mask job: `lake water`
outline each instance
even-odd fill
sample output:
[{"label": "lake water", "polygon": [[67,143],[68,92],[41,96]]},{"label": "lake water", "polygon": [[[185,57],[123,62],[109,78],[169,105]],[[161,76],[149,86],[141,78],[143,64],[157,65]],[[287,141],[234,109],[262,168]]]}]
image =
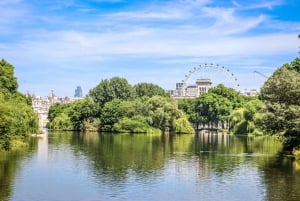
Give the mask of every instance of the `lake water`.
[{"label": "lake water", "polygon": [[0,153],[0,200],[25,201],[87,201],[116,200],[129,201],[142,200],[157,201],[170,200],[174,201],[191,200],[218,201],[224,200],[237,201],[257,201],[261,200],[276,201],[300,201],[300,163],[287,156],[281,154],[281,145],[275,138],[267,137],[252,137],[208,134],[208,133],[193,135],[155,135],[105,134],[89,133],[83,134],[68,132],[50,132],[46,135],[38,138],[31,138],[29,149],[21,152],[7,153]]}]

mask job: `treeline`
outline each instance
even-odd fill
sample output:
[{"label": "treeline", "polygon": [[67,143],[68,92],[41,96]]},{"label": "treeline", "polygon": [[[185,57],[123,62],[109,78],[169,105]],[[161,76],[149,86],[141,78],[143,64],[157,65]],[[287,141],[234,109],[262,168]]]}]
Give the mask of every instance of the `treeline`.
[{"label": "treeline", "polygon": [[176,102],[160,87],[156,85],[148,83],[142,83],[132,86],[128,83],[126,79],[116,77],[109,79],[102,80],[95,88],[91,89],[86,98],[64,105],[60,104],[56,104],[50,108],[48,128],[52,129],[69,130],[88,130],[141,133],[142,132],[149,133],[158,131],[163,132],[186,133],[193,132],[193,127],[197,129],[200,128],[220,129],[235,134],[276,135],[281,137],[286,149],[300,148],[300,59],[296,59],[289,64],[286,64],[276,70],[273,74],[264,84],[259,95],[255,97],[248,97],[241,94],[232,89],[221,85],[211,88],[208,92],[194,99],[183,99]]},{"label": "treeline", "polygon": [[274,135],[279,136],[287,150],[300,149],[300,59],[297,58],[289,64],[285,64],[274,72],[262,86],[260,93],[257,97],[246,97],[238,93],[232,89],[227,88],[222,85],[212,88],[208,92],[195,99],[184,99],[179,102],[179,108],[184,110],[189,115],[189,121],[193,123],[195,127],[204,126],[220,127],[227,130],[232,133],[238,134]]},{"label": "treeline", "polygon": [[173,100],[161,87],[150,83],[142,83],[132,86],[124,78],[114,77],[115,78],[102,80],[95,88],[91,89],[87,97],[69,104],[62,104],[58,103],[50,107],[48,128],[58,130],[89,130],[115,132],[148,133],[155,132],[194,133],[194,128],[222,129],[227,132],[232,132],[236,134],[261,133],[259,129],[255,127],[256,121],[260,120],[260,115],[256,115],[256,111],[263,107],[264,103],[256,97],[247,97],[237,92],[233,89],[221,85],[211,88],[208,93],[203,94],[195,99],[184,99],[177,101]]},{"label": "treeline", "polygon": [[49,122],[47,126],[49,129],[64,130],[79,130],[81,131],[90,130],[112,132],[147,133],[161,132],[184,133],[193,133],[194,131],[190,123],[186,114],[178,108],[177,103],[159,86],[149,83],[140,83],[132,87],[125,78],[114,77],[114,78],[102,80],[97,86],[90,90],[87,97],[69,104],[56,104],[50,107],[48,118]]},{"label": "treeline", "polygon": [[257,126],[261,120],[261,114],[258,113],[264,106],[263,102],[256,97],[249,97],[241,94],[234,90],[235,89],[225,87],[225,86],[221,84],[217,86],[209,89],[207,93],[205,93],[194,99],[183,99],[179,101],[179,108],[183,110],[187,113],[189,117],[189,121],[193,124],[195,128],[202,129],[215,129],[222,130],[226,132],[230,132],[234,134],[262,134],[261,129]]},{"label": "treeline", "polygon": [[31,98],[27,97],[19,92],[18,91],[18,85],[17,80],[14,76],[14,67],[3,59],[0,62],[0,149],[9,149],[13,146],[12,142],[16,142],[30,134],[38,131],[38,119],[32,108],[32,103]]}]

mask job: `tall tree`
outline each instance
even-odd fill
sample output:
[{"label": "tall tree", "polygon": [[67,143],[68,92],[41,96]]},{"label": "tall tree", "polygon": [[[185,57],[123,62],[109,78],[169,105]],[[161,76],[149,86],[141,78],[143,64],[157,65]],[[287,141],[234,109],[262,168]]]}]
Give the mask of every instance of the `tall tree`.
[{"label": "tall tree", "polygon": [[234,134],[250,134],[248,133],[255,134],[262,134],[262,132],[259,128],[260,124],[261,126],[262,111],[265,107],[265,104],[260,100],[259,100],[257,96],[254,100],[250,100],[243,105],[243,107],[238,108],[232,111],[231,116],[231,127],[233,131]]},{"label": "tall tree", "polygon": [[0,149],[10,149],[11,139],[19,139],[24,137],[33,132],[37,132],[38,128],[38,119],[32,108],[30,103],[30,99],[27,98],[19,92],[17,91],[18,85],[17,80],[14,75],[14,67],[3,59],[0,62]]},{"label": "tall tree", "polygon": [[56,117],[63,113],[65,113],[65,110],[70,107],[70,104],[54,103],[56,104],[51,105],[51,107],[49,109],[48,114],[48,118],[49,122],[53,121],[55,118]]},{"label": "tall tree", "polygon": [[98,110],[99,112],[98,106],[91,98],[87,97],[87,98],[75,101],[71,106],[68,111],[69,116],[75,130],[86,130],[85,126],[85,122],[92,122],[94,117],[96,117],[98,114]]},{"label": "tall tree", "polygon": [[16,77],[14,77],[14,67],[3,59],[1,60],[0,61],[0,90],[3,92],[15,93],[17,91],[18,85]]},{"label": "tall tree", "polygon": [[241,107],[244,101],[243,95],[242,97],[236,90],[235,90],[231,88],[226,87],[222,84],[220,84],[215,87],[211,88],[210,88],[208,92],[216,94],[228,99],[233,105],[234,110],[236,108]]},{"label": "tall tree", "polygon": [[112,77],[114,78],[102,80],[96,87],[90,90],[89,94],[98,105],[99,105],[101,109],[107,101],[108,102],[116,98],[118,99],[125,100],[129,100],[133,98],[134,96],[134,91],[132,87],[128,82],[126,79],[117,77]]},{"label": "tall tree", "polygon": [[282,138],[287,149],[291,149],[295,147],[300,146],[300,83],[300,73],[294,68],[293,63],[298,62],[298,58],[290,64],[286,64],[274,72],[272,76],[267,80],[261,90],[261,98],[267,105],[265,114],[262,125],[263,129],[272,134],[280,134]]},{"label": "tall tree", "polygon": [[166,93],[164,89],[157,85],[150,83],[138,83],[138,84],[134,86],[135,92],[136,92],[136,96],[140,97],[145,96],[151,97],[156,95],[168,97],[169,95],[170,94]]},{"label": "tall tree", "polygon": [[100,130],[105,131],[112,131],[114,124],[116,123],[124,117],[125,117],[128,111],[131,106],[131,103],[126,101],[122,101],[119,99],[113,99],[112,101],[106,102],[102,110],[102,112],[100,116],[100,122],[101,126]]},{"label": "tall tree", "polygon": [[215,124],[222,123],[222,124],[230,119],[230,114],[233,108],[233,106],[231,102],[226,98],[217,94],[208,92],[202,95],[196,99],[196,101],[195,108],[199,116],[200,122],[200,123],[205,124]]},{"label": "tall tree", "polygon": [[196,99],[192,99],[186,98],[188,99],[184,99],[178,100],[178,108],[184,111],[188,116],[188,120],[193,124],[194,124],[194,127],[198,128],[199,124],[201,120],[199,114],[196,110]]},{"label": "tall tree", "polygon": [[[175,101],[169,99],[169,98],[158,96],[152,96],[146,103],[146,104],[148,108],[147,115],[151,121],[150,125],[163,131],[168,131],[175,132],[180,130],[180,131],[184,133],[185,132],[187,133],[194,130],[190,124],[186,125],[187,119],[187,117],[183,111],[179,109]],[[183,127],[181,126],[185,127],[185,130],[179,129],[179,127]]]},{"label": "tall tree", "polygon": [[300,73],[295,70],[291,69],[293,68],[291,64],[285,64],[284,66],[274,72],[272,76],[267,80],[261,90],[261,98],[265,101],[271,103],[275,103],[284,104],[288,106],[291,105],[297,105],[299,104],[300,96]]},{"label": "tall tree", "polygon": [[296,71],[300,73],[300,59],[298,58],[295,59],[295,60],[291,62],[291,65],[289,65],[289,68]]}]

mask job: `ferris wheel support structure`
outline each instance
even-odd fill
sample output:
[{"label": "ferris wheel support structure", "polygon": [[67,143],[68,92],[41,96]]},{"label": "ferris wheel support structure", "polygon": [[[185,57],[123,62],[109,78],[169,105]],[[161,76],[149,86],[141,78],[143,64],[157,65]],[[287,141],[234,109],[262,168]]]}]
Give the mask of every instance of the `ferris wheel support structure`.
[{"label": "ferris wheel support structure", "polygon": [[239,84],[237,78],[235,77],[233,73],[231,73],[229,69],[225,68],[225,67],[218,64],[202,64],[197,67],[195,67],[186,74],[184,80],[182,80],[181,95],[184,96],[186,95],[186,91],[188,79],[189,80],[195,73],[199,73],[197,72],[207,69],[215,69],[219,71],[220,71],[226,75],[228,79],[232,82],[234,87],[236,91],[239,91]]}]

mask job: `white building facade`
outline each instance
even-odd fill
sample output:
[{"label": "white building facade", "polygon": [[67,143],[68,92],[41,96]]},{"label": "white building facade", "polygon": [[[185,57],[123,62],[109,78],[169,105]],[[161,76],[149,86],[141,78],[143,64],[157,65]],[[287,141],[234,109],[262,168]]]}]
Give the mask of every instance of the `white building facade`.
[{"label": "white building facade", "polygon": [[48,114],[50,106],[56,103],[68,103],[72,101],[67,97],[63,98],[65,99],[60,99],[55,95],[53,91],[51,91],[51,92],[47,97],[43,98],[40,96],[31,95],[32,101],[32,106],[35,112],[37,113],[39,121],[39,127],[41,128],[45,128],[48,122]]},{"label": "white building facade", "polygon": [[197,79],[195,85],[191,85],[185,86],[185,83],[176,83],[176,90],[171,90],[170,92],[172,96],[176,99],[189,98],[195,98],[199,96],[204,93],[207,93],[210,88],[211,88],[212,84],[211,80],[209,79]]}]

